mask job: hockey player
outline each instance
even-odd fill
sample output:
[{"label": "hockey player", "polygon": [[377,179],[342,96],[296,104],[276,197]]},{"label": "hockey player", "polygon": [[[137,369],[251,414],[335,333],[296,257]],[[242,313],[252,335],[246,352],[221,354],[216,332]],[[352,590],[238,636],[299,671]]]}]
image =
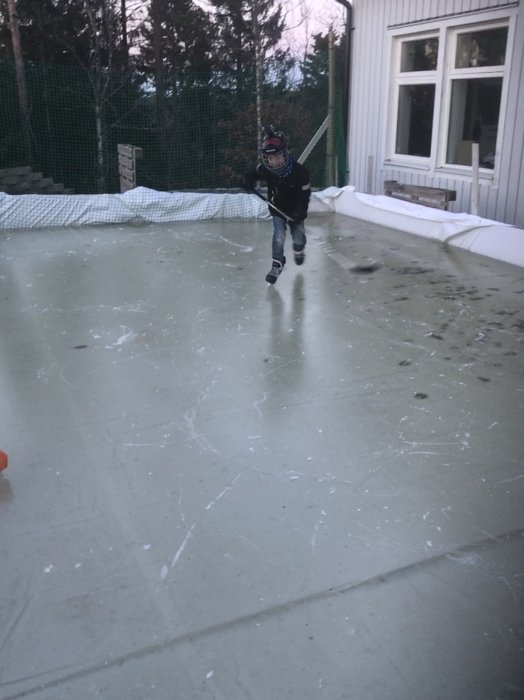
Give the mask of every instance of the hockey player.
[{"label": "hockey player", "polygon": [[[273,223],[272,252],[272,266],[266,277],[268,284],[274,284],[283,270],[286,260],[284,252],[287,224],[292,238],[295,263],[300,266],[304,263],[306,239],[304,223],[307,215],[311,189],[309,172],[306,167],[296,161],[289,152],[287,139],[284,133],[266,125],[263,130],[263,136],[260,148],[262,162],[248,171],[244,177],[244,188],[248,191],[253,191],[256,182],[260,180],[267,182],[268,201],[280,210],[279,212],[269,206]],[[282,214],[287,214],[287,220]]]}]

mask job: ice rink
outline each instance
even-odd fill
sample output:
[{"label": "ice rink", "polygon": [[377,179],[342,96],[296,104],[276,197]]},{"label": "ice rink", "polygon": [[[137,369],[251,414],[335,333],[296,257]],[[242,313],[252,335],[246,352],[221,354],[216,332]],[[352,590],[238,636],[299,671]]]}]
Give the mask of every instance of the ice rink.
[{"label": "ice rink", "polygon": [[[270,266],[270,221],[225,221],[0,232],[0,448],[9,454],[9,468],[0,475],[0,699],[57,700],[498,700],[524,698],[524,269],[338,214],[310,216],[306,265],[296,268],[287,242],[288,265],[274,288],[263,281]],[[381,265],[374,273],[356,273],[353,268],[374,259]]]}]

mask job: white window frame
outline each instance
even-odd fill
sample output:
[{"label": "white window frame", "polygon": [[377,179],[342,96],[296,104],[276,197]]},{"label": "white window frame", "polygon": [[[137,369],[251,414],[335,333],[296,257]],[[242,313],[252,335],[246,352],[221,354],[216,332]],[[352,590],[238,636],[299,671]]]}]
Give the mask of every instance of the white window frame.
[{"label": "white window frame", "polygon": [[[441,139],[439,145],[439,151],[437,167],[444,168],[450,172],[464,173],[465,169],[469,174],[472,166],[447,163],[448,129],[451,116],[451,102],[453,81],[459,79],[472,79],[481,77],[488,78],[502,78],[502,89],[495,152],[495,163],[494,168],[479,168],[479,174],[488,179],[492,178],[498,168],[502,137],[502,126],[504,122],[503,105],[504,88],[508,81],[507,75],[509,32],[509,21],[499,21],[472,25],[462,25],[458,27],[449,28],[447,32],[447,64],[449,68],[446,72],[444,90],[444,116],[443,123],[446,127],[446,132]],[[455,62],[458,36],[464,33],[493,29],[503,27],[508,27],[508,40],[506,46],[506,55],[504,64],[496,66],[461,68],[455,68]]]},{"label": "white window frame", "polygon": [[[440,110],[440,94],[439,87],[442,61],[441,54],[440,36],[438,31],[433,30],[428,32],[420,32],[402,35],[393,42],[392,59],[391,63],[392,69],[392,80],[393,84],[391,96],[390,118],[387,120],[390,126],[388,136],[388,161],[401,165],[409,165],[413,167],[425,169],[429,168],[429,163],[436,155],[435,149],[436,137],[435,127],[436,121],[435,116]],[[397,124],[400,90],[400,86],[411,85],[424,85],[426,84],[435,84],[435,92],[434,115],[431,140],[431,152],[429,157],[413,156],[395,153],[397,130]],[[400,65],[402,42],[407,42],[435,38],[439,40],[438,60],[436,70],[403,72],[400,71]]]},{"label": "white window frame", "polygon": [[[452,80],[458,77],[502,77],[502,90],[496,143],[494,168],[480,168],[480,178],[496,182],[500,168],[500,157],[503,139],[510,65],[513,41],[516,11],[511,8],[503,10],[480,13],[466,17],[460,16],[391,30],[389,34],[391,44],[389,69],[390,75],[387,126],[385,136],[384,167],[406,169],[444,177],[451,175],[471,179],[472,166],[445,163],[451,103]],[[430,157],[411,156],[395,153],[400,85],[423,84],[435,83],[435,98]],[[460,33],[486,30],[503,26],[508,27],[505,63],[501,66],[494,66],[458,69],[454,68],[457,37]],[[439,38],[437,69],[433,71],[400,72],[401,43],[425,38]]]}]

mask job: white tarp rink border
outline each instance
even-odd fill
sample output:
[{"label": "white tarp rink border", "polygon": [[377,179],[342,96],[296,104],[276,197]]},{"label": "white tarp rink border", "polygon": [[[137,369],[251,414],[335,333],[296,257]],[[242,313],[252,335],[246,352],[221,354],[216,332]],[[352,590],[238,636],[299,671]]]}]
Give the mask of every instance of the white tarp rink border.
[{"label": "white tarp rink border", "polygon": [[[164,223],[226,218],[245,219],[268,218],[267,205],[254,195],[243,193],[225,193],[161,192],[142,187],[120,194],[88,195],[11,195],[0,193],[0,229],[8,230],[134,223]],[[498,222],[467,214],[448,212],[379,195],[369,195],[357,192],[352,186],[340,188],[332,187],[312,194],[310,213],[337,213],[411,233],[524,267],[524,230]]]},{"label": "white tarp rink border", "polygon": [[360,193],[351,187],[345,187],[333,196],[333,207],[335,212],[428,238],[519,266],[524,267],[524,230],[510,225],[463,213],[453,213],[408,202],[381,195],[369,195]]}]

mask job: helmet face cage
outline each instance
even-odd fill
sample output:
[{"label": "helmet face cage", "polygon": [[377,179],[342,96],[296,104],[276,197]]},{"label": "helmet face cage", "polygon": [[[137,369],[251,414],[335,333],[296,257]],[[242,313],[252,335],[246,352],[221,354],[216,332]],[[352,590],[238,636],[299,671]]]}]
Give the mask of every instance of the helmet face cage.
[{"label": "helmet face cage", "polygon": [[[290,161],[288,145],[285,135],[282,132],[278,131],[265,136],[262,142],[260,150],[261,155],[264,166],[271,172],[277,175],[286,175],[289,171]],[[283,154],[283,162],[277,166],[269,162],[269,155]]]}]

